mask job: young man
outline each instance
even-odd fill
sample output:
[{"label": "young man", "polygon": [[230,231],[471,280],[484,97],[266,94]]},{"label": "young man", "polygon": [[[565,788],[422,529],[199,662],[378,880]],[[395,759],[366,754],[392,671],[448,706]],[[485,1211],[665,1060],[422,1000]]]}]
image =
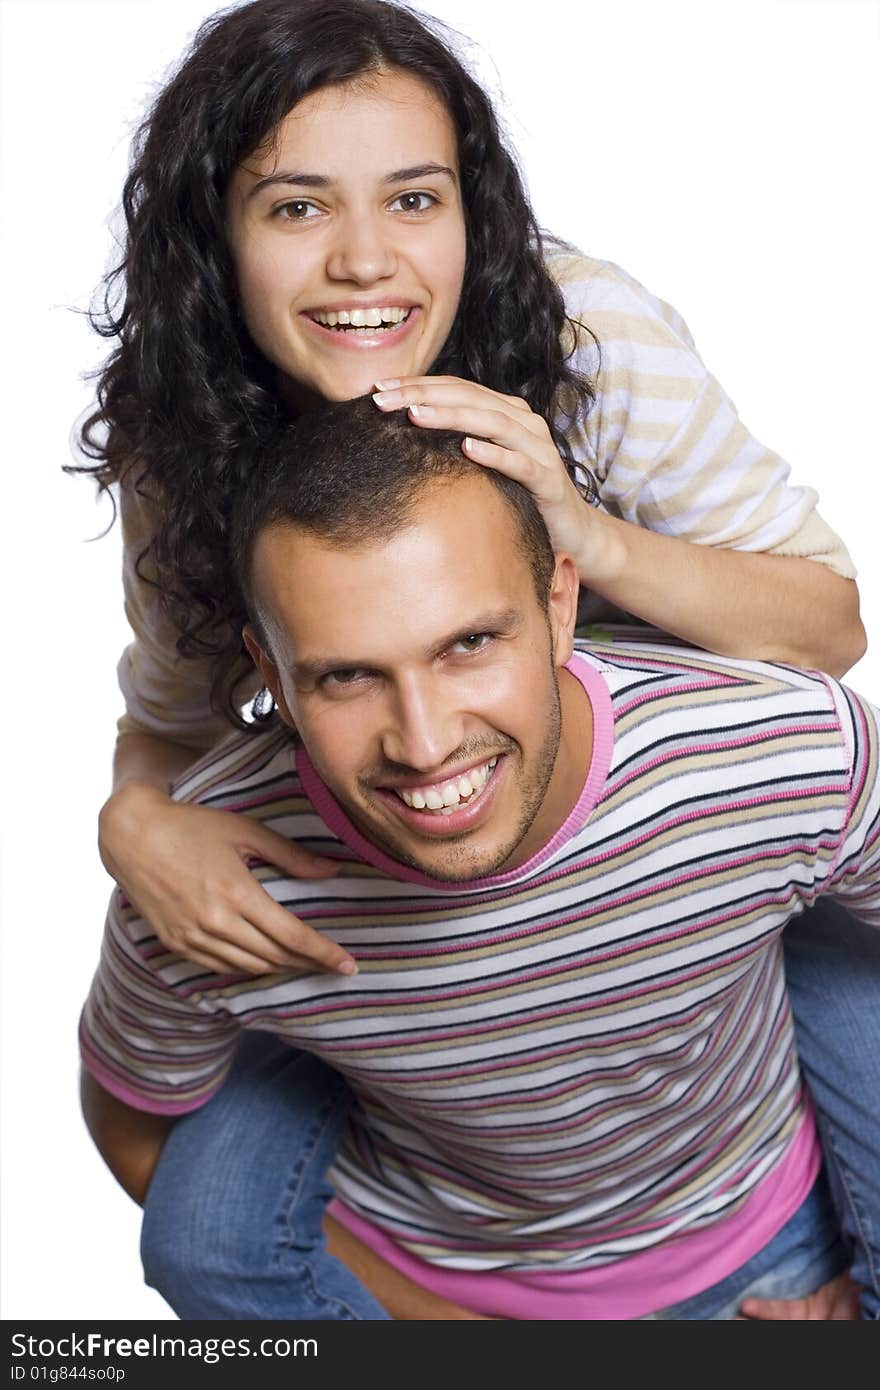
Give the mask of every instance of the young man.
[{"label": "young man", "polygon": [[282,729],[232,739],[188,774],[177,797],[246,812],[340,861],[332,881],[292,882],[264,866],[259,879],[280,901],[351,951],[359,973],[221,977],[165,953],[144,921],[117,898],[82,1024],[86,1109],[96,1141],[127,1190],[142,1197],[174,1117],[201,1106],[221,1087],[243,1028],[270,1031],[345,1075],[358,1100],[334,1164],[335,1218],[366,1248],[365,1277],[396,1279],[476,1315],[539,1319],[732,1316],[743,1293],[769,1272],[781,1297],[807,1295],[845,1267],[821,1187],[819,1143],[796,1060],[779,942],[785,922],[824,892],[880,925],[880,794],[875,711],[828,678],[623,638],[614,644],[572,643],[579,583],[570,559],[553,555],[534,503],[518,486],[467,462],[456,439],[418,431],[394,416],[378,422],[367,404],[348,402],[298,426],[294,469],[286,441],[259,472],[238,526],[239,573],[252,617],[247,644],[280,709]]}]

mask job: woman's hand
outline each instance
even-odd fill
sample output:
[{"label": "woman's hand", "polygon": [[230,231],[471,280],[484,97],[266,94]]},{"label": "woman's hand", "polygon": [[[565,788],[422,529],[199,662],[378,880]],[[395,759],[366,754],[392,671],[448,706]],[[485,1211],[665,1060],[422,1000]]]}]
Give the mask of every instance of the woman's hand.
[{"label": "woman's hand", "polygon": [[823,1286],[816,1293],[800,1299],[786,1300],[760,1299],[750,1298],[745,1300],[738,1320],[860,1320],[859,1291],[848,1273],[844,1273]]},{"label": "woman's hand", "polygon": [[453,377],[415,377],[377,383],[373,399],[383,412],[407,408],[411,421],[420,427],[449,430],[464,434],[463,452],[475,462],[500,471],[528,488],[539,506],[555,551],[565,551],[574,559],[583,582],[588,578],[581,565],[589,554],[591,572],[596,564],[595,548],[603,542],[593,523],[593,514],[572,483],[545,421],[533,412],[522,398],[500,394],[483,386]]},{"label": "woman's hand", "polygon": [[345,974],[357,971],[352,956],[276,903],[246,866],[249,859],[258,858],[297,878],[327,878],[336,871],[332,862],[308,851],[247,816],[174,802],[154,786],[130,782],[108,800],[100,816],[99,847],[104,865],[167,948],[214,971],[262,973],[289,968],[320,968]]},{"label": "woman's hand", "polygon": [[411,422],[425,428],[443,428],[464,434],[463,451],[476,462],[495,468],[526,486],[540,506],[554,549],[568,553],[575,563],[582,586],[643,621],[706,650],[729,656],[786,663],[841,676],[865,653],[865,637],[855,585],[814,560],[724,548],[666,535],[586,505],[571,482],[545,423],[523,401],[456,378],[414,378],[377,382],[373,398],[380,410],[408,409]]}]

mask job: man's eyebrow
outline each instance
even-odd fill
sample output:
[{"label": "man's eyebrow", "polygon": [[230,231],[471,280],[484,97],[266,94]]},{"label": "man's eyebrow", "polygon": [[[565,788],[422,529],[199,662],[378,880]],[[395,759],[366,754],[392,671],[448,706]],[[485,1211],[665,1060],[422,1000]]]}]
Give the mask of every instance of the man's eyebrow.
[{"label": "man's eyebrow", "polygon": [[471,635],[492,634],[503,636],[511,635],[522,623],[522,613],[517,608],[485,611],[468,621],[466,625],[460,626],[435,643],[430,650],[432,657],[438,657],[451,646]]},{"label": "man's eyebrow", "polygon": [[[434,659],[467,636],[489,633],[505,636],[511,635],[522,623],[522,613],[517,609],[512,608],[482,613],[440,638],[427,649],[426,655]],[[337,670],[374,670],[374,662],[368,658],[359,658],[350,654],[346,656],[296,660],[290,666],[291,673],[295,678],[316,680]]]},{"label": "man's eyebrow", "polygon": [[327,658],[296,660],[291,664],[290,671],[294,678],[312,680],[317,680],[326,675],[339,670],[345,670],[364,669],[368,663],[355,660],[349,657],[345,658]]},{"label": "man's eyebrow", "polygon": [[[248,192],[247,199],[252,198],[266,187],[280,184],[295,187],[311,189],[328,188],[334,186],[334,180],[325,175],[303,171],[282,171],[264,177],[258,180]],[[389,185],[413,180],[432,175],[446,175],[456,185],[458,181],[455,171],[448,166],[434,163],[425,163],[392,171],[383,177],[383,182]]]}]

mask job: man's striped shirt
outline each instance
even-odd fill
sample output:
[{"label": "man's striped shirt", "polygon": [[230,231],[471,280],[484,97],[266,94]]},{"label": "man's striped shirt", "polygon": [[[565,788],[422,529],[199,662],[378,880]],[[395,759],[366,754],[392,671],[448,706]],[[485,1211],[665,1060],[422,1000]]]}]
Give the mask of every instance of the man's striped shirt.
[{"label": "man's striped shirt", "polygon": [[355,829],[286,731],[234,737],[195,767],[175,792],[178,799],[244,813],[338,861],[340,874],[327,882],[293,881],[265,864],[254,871],[274,898],[345,946],[359,962],[355,978],[288,972],[260,978],[216,975],[168,953],[120,894],[111,904],[102,958],[83,1017],[83,1059],[104,1087],[136,1107],[173,1115],[199,1107],[223,1084],[241,1028],[268,1030],[317,1055],[346,1075],[358,1100],[332,1174],[343,1216],[357,1232],[426,1283],[480,1308],[480,1286],[492,1292],[485,1310],[503,1316],[602,1317],[603,1298],[637,1316],[715,1282],[754,1254],[795,1211],[815,1176],[819,1155],[797,1063],[782,970],[781,931],[786,921],[828,892],[865,920],[880,923],[880,797],[875,710],[829,677],[637,641],[621,632],[614,642],[581,644],[570,665],[592,703],[595,748],[582,794],[565,824],[539,853],[516,870],[463,884],[438,883],[389,859]]}]

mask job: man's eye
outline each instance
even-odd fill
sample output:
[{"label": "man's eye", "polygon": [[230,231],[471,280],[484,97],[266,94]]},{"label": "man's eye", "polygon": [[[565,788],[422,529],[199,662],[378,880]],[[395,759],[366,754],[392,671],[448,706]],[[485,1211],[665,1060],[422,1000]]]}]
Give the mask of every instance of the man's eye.
[{"label": "man's eye", "polygon": [[320,215],[320,210],[312,203],[306,200],[294,200],[283,204],[274,210],[274,215],[281,220],[300,221],[307,220],[314,216]]},{"label": "man's eye", "polygon": [[453,650],[458,649],[468,653],[473,653],[481,650],[490,643],[492,639],[491,634],[485,633],[477,633],[475,634],[469,634],[459,639],[454,645]]},{"label": "man's eye", "polygon": [[399,206],[401,211],[413,213],[426,211],[437,203],[437,199],[434,195],[424,192],[406,192],[399,195],[390,203],[389,207]]},{"label": "man's eye", "polygon": [[321,678],[321,684],[328,689],[349,687],[366,678],[367,674],[364,670],[356,668],[342,669],[327,673]]}]

